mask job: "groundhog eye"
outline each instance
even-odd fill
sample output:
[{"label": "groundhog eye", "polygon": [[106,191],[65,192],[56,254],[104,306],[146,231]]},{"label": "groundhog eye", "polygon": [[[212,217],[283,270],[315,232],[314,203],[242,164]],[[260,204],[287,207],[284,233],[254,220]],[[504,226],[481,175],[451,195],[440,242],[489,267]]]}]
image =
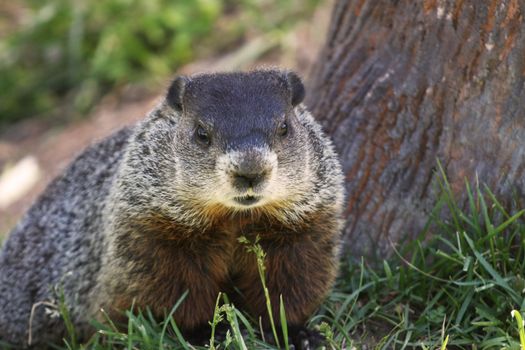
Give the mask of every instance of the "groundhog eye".
[{"label": "groundhog eye", "polygon": [[210,143],[210,137],[207,131],[200,125],[196,128],[195,132],[195,136],[197,141],[202,144],[208,146]]},{"label": "groundhog eye", "polygon": [[286,136],[288,133],[288,125],[286,121],[282,121],[284,122],[281,122],[278,128],[278,134],[281,136]]}]

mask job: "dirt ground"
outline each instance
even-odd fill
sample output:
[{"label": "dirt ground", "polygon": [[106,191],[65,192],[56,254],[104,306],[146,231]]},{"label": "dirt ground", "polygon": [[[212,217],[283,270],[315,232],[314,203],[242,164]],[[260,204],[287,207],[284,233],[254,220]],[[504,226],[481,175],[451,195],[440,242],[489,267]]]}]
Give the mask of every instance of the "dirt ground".
[{"label": "dirt ground", "polygon": [[[31,120],[15,125],[0,133],[0,175],[27,157],[35,160],[38,168],[36,181],[14,200],[6,206],[0,209],[0,238],[10,230],[52,179],[59,175],[71,160],[90,144],[107,136],[124,126],[140,120],[155,104],[161,98],[166,86],[157,86],[153,91],[131,86],[122,88],[106,96],[97,107],[84,119],[58,127],[50,127],[41,121]],[[306,79],[323,43],[330,16],[331,3],[327,2],[317,9],[312,19],[299,24],[283,38],[269,42],[268,38],[257,38],[244,44],[235,51],[225,56],[197,61],[181,69],[176,74],[190,74],[195,72],[237,69],[247,69],[260,66],[278,66],[294,69]],[[7,186],[18,186],[16,180]]]}]

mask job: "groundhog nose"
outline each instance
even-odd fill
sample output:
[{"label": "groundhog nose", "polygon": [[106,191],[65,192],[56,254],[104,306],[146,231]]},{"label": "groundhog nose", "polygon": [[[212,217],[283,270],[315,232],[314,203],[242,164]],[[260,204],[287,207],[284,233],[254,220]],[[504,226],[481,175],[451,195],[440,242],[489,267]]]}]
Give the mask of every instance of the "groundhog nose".
[{"label": "groundhog nose", "polygon": [[246,190],[250,188],[254,188],[258,185],[264,181],[267,176],[267,171],[261,172],[239,172],[239,171],[233,174],[233,183],[236,188],[240,190]]}]

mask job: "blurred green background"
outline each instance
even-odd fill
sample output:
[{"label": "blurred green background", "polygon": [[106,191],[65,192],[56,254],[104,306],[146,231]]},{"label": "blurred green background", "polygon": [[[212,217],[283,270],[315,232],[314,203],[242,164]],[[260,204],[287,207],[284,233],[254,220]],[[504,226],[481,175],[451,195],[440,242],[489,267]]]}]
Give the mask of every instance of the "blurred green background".
[{"label": "blurred green background", "polygon": [[88,145],[139,119],[153,107],[175,74],[190,74],[202,71],[245,69],[262,65],[277,65],[294,69],[305,77],[323,43],[332,7],[331,0],[30,0],[0,1],[0,241],[48,184]]},{"label": "blurred green background", "polygon": [[71,119],[87,113],[106,92],[126,84],[139,82],[146,85],[163,81],[183,65],[199,57],[208,57],[225,53],[250,38],[262,33],[284,32],[298,21],[309,16],[321,0],[170,0],[21,0],[16,2],[4,2],[0,4],[0,128],[29,117]]}]

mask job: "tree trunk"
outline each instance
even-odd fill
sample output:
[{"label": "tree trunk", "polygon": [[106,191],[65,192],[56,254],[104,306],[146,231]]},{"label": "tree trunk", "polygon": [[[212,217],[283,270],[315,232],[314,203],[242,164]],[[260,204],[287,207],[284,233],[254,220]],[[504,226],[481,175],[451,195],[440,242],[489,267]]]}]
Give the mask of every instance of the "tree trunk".
[{"label": "tree trunk", "polygon": [[382,256],[391,251],[390,240],[397,243],[407,233],[412,239],[421,231],[436,200],[437,192],[435,188],[437,160],[442,163],[452,188],[461,204],[465,202],[465,179],[487,184],[499,197],[509,201],[515,194],[522,199],[525,188],[525,27],[524,23],[525,1],[519,0],[465,1],[428,0],[424,1],[400,0],[338,0],[334,9],[327,42],[315,68],[307,103],[333,138],[343,163],[347,181],[346,240],[351,251],[357,255]]}]

